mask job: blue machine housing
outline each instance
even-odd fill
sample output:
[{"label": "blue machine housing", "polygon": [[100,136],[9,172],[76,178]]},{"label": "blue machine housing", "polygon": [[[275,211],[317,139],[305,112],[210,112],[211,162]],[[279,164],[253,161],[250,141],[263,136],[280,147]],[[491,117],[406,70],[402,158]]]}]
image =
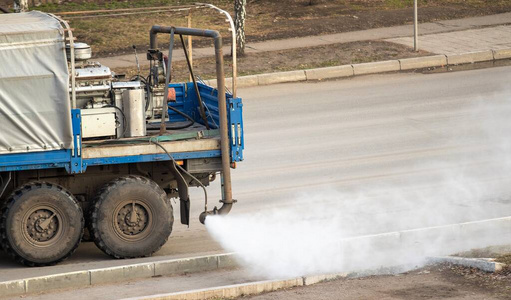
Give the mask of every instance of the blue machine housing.
[{"label": "blue machine housing", "polygon": [[[117,157],[82,159],[81,120],[81,109],[75,109],[71,111],[73,132],[74,149],[66,149],[47,151],[10,154],[0,155],[0,172],[11,171],[33,170],[55,168],[65,168],[67,172],[71,174],[84,173],[88,166],[134,163],[160,161],[168,161],[169,157],[165,154],[146,154],[142,153],[138,155]],[[230,142],[230,154],[231,162],[238,162],[243,160],[244,143],[242,113],[242,98],[233,98],[232,94],[226,93],[228,124],[228,131]],[[193,83],[181,83],[172,84],[168,86],[176,90],[176,101],[168,104],[189,115],[198,123],[205,125],[198,110],[198,102]],[[210,128],[214,129],[218,127],[219,121],[218,103],[217,99],[218,91],[214,88],[198,82],[199,91],[206,110],[207,117]],[[221,157],[220,149],[211,151],[203,151],[171,153],[174,159],[178,160],[198,158],[206,158]],[[170,122],[181,122],[185,120],[182,116],[169,109],[168,110]]]}]

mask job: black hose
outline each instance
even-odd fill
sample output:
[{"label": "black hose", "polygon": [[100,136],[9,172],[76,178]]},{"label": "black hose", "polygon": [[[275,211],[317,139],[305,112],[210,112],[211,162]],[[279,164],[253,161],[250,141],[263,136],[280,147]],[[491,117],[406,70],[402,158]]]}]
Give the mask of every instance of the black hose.
[{"label": "black hose", "polygon": [[145,105],[145,111],[146,113],[149,108],[150,103],[152,100],[152,94],[150,88],[151,90],[150,82],[148,81],[146,81],[145,85],[147,96],[146,102]]},{"label": "black hose", "polygon": [[[204,193],[205,205],[205,211],[207,211],[207,209],[208,197],[206,188],[203,183],[177,163],[170,153],[166,150],[166,148],[161,145],[158,141],[154,141],[153,139],[150,139],[149,142],[154,144],[161,148],[166,154],[177,168],[187,175],[193,180],[198,183],[198,184],[202,189]],[[182,177],[183,181],[185,181],[183,176],[180,173],[178,174]]]},{"label": "black hose", "polygon": [[[167,130],[176,130],[183,129],[187,128],[195,124],[195,120],[188,115],[171,106],[167,107],[182,116],[190,122],[184,125],[175,126],[171,126],[167,124],[166,127]],[[159,130],[161,127],[157,124],[147,124],[147,130]]]}]

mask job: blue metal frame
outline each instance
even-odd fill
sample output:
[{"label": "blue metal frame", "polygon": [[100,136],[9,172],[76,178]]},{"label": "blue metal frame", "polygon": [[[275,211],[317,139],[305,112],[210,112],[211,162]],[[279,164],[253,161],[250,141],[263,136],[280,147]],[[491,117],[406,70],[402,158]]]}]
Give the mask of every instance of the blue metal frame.
[{"label": "blue metal frame", "polygon": [[[65,168],[69,174],[75,174],[84,173],[88,166],[93,166],[144,162],[165,161],[171,160],[166,154],[154,154],[88,159],[82,159],[81,120],[81,109],[74,109],[71,111],[72,117],[72,125],[74,150],[65,149],[39,152],[32,152],[0,155],[0,172],[60,168]],[[227,98],[228,126],[229,137],[231,146],[231,162],[238,162],[243,160],[244,138],[243,134],[242,103],[240,98],[233,99],[231,94],[226,94]],[[203,123],[197,108],[197,97],[192,83],[180,83],[168,85],[176,90],[176,101],[168,104],[186,113],[199,123]],[[217,95],[217,90],[204,84],[199,83],[199,91],[204,104],[207,108],[206,113],[212,129],[217,127],[213,124],[219,124],[219,119]],[[221,150],[190,152],[178,153],[171,153],[174,159],[178,160],[198,158],[206,158],[221,157]],[[183,117],[169,109],[169,117],[172,122],[184,121]]]},{"label": "blue metal frame", "polygon": [[229,133],[231,149],[231,162],[239,162],[243,160],[244,140],[243,126],[242,111],[243,104],[242,103],[241,98],[227,98],[228,108],[228,115]]},{"label": "blue metal frame", "polygon": [[73,139],[74,148],[71,152],[70,163],[66,167],[66,171],[71,174],[84,173],[86,168],[83,164],[81,149],[82,149],[81,132],[81,109],[73,109],[71,112],[72,117],[72,121]]},{"label": "blue metal frame", "polygon": [[13,171],[30,170],[52,168],[64,168],[70,165],[71,150],[53,150],[53,151],[22,153],[0,155],[0,171]]},{"label": "blue metal frame", "polygon": [[[230,152],[231,162],[239,162],[243,160],[244,140],[243,113],[243,106],[241,98],[234,98],[231,94],[226,93],[227,110],[228,118],[228,131],[230,143]],[[206,110],[206,114],[208,118],[209,125],[214,129],[219,123],[218,96],[218,90],[202,83],[198,83],[199,91]],[[193,83],[188,83],[187,89],[194,92],[189,92],[187,96],[190,103],[194,103],[198,100],[194,91]],[[202,119],[200,118],[197,106],[193,106],[194,109],[193,114],[195,116],[196,121],[204,125]]]}]

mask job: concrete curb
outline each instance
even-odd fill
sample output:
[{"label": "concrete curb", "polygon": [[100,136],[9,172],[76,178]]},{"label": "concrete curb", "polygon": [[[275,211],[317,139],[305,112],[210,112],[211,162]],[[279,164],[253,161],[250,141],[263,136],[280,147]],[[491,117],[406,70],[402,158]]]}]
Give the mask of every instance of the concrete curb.
[{"label": "concrete curb", "polygon": [[447,64],[450,65],[455,65],[473,63],[479,62],[490,61],[494,60],[494,54],[493,50],[488,50],[490,51],[475,52],[453,55],[447,55]]},{"label": "concrete curb", "polygon": [[373,249],[381,249],[381,252],[375,255],[385,255],[389,267],[379,266],[379,262],[372,266],[368,266],[368,270],[346,274],[341,274],[294,278],[286,280],[256,282],[173,293],[134,298],[131,299],[157,300],[164,299],[202,299],[238,297],[244,295],[250,295],[277,290],[283,288],[288,288],[312,284],[326,280],[342,277],[362,277],[366,276],[399,273],[412,269],[412,265],[403,265],[402,258],[411,252],[425,258],[431,250],[428,246],[442,245],[451,251],[462,251],[467,248],[475,248],[478,244],[469,244],[472,235],[483,235],[488,232],[492,232],[499,236],[502,243],[506,244],[511,242],[511,217],[498,218],[414,229],[342,239],[339,245],[340,253],[348,253],[369,247]]},{"label": "concrete curb", "polygon": [[342,273],[318,275],[307,276],[288,279],[262,281],[215,287],[187,291],[128,298],[122,300],[184,300],[238,298],[242,296],[255,295],[263,293],[303,286],[308,286],[332,280],[343,278],[358,278],[370,276],[385,275],[394,275],[410,269],[410,267],[399,266],[394,267],[380,268],[372,270],[367,270],[362,272]]},{"label": "concrete curb", "polygon": [[[372,275],[400,273],[406,269],[401,258],[410,253],[422,257],[428,257],[432,251],[438,253],[437,245],[442,245],[451,252],[459,252],[477,248],[479,242],[473,241],[472,235],[485,236],[489,231],[499,238],[499,244],[511,244],[511,217],[498,218],[399,231],[346,238],[339,241],[339,252],[344,253],[350,253],[366,247],[373,247],[381,250],[377,255],[386,255],[386,265],[395,267],[387,267],[381,266],[376,259],[375,264],[366,266],[369,271],[352,273],[346,276],[355,277]],[[50,291],[55,289],[85,287],[98,283],[110,283],[141,278],[207,271],[238,266],[233,253],[153,262],[108,268],[89,270],[39,277],[7,282],[0,282],[0,296],[11,296],[44,291]],[[293,279],[275,283],[266,281],[259,283],[247,283],[243,285],[230,286],[227,293],[230,297],[255,291],[262,292],[280,288],[310,284],[347,275],[336,274]],[[193,291],[194,295],[184,299],[215,297],[225,292],[220,288]],[[470,260],[453,258],[470,266],[488,266],[488,263],[474,262]],[[494,238],[488,238],[486,244],[490,245],[495,244]],[[159,299],[183,299],[181,298],[155,298]],[[493,263],[493,269],[497,270],[498,266]],[[192,293],[188,291],[180,296]],[[489,271],[491,267],[484,267]]]},{"label": "concrete curb", "polygon": [[232,253],[204,256],[182,259],[177,259],[115,267],[65,273],[24,279],[11,281],[0,282],[0,296],[17,296],[32,293],[48,291],[67,288],[81,288],[93,285],[99,283],[112,283],[135,279],[150,278],[156,276],[164,276],[216,270],[217,269],[237,267],[237,263]]},{"label": "concrete curb", "polygon": [[303,277],[281,280],[274,280],[254,282],[249,283],[232,285],[188,291],[139,297],[123,299],[126,300],[177,300],[223,298],[233,298],[243,296],[260,294],[262,293],[276,291],[282,289],[292,288],[302,286],[307,286],[326,281],[347,277],[347,274],[333,274],[329,275],[320,275]]},{"label": "concrete curb", "polygon": [[[464,64],[495,61],[505,59],[511,59],[511,49],[492,50],[451,55],[436,55],[376,62],[357,64],[302,70],[261,74],[238,77],[238,87],[248,87],[282,83],[308,81],[315,81],[327,79],[351,77],[361,75],[413,70],[437,67],[441,67]],[[216,87],[216,80],[206,80],[206,84]],[[232,78],[226,78],[226,86],[230,88],[232,85]]]},{"label": "concrete curb", "polygon": [[389,61],[384,61],[367,63],[357,64],[352,65],[354,71],[354,75],[362,75],[380,73],[398,71],[400,70],[400,64],[399,60],[391,60]]},{"label": "concrete curb", "polygon": [[468,267],[475,268],[483,271],[492,273],[500,271],[507,265],[505,264],[496,262],[491,259],[487,258],[468,258],[449,256],[442,256],[440,257],[431,257],[427,259],[428,263],[432,264],[441,263],[448,263]]}]

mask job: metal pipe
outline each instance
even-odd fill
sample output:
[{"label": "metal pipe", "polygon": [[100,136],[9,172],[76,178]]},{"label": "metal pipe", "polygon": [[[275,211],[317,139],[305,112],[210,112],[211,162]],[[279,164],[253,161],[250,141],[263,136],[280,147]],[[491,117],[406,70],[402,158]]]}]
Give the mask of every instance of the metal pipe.
[{"label": "metal pipe", "polygon": [[414,51],[419,51],[418,38],[418,0],[414,0]]},{"label": "metal pipe", "polygon": [[69,41],[70,47],[70,56],[71,56],[70,60],[71,68],[71,90],[72,98],[71,96],[72,109],[76,109],[77,108],[76,97],[76,77],[75,62],[74,39],[73,35],[72,30],[69,25],[66,21],[58,17],[53,14],[47,14],[57,20],[63,24],[68,34]]},{"label": "metal pipe", "polygon": [[157,34],[162,33],[169,33],[173,30],[175,34],[197,36],[213,38],[214,42],[216,62],[216,71],[218,96],[221,142],[222,173],[224,180],[223,191],[224,197],[221,201],[223,204],[220,209],[215,209],[209,212],[205,212],[200,216],[202,217],[204,213],[204,219],[207,214],[228,214],[234,202],[232,198],[232,192],[230,166],[230,153],[228,133],[227,114],[227,110],[223,64],[222,38],[219,32],[214,30],[206,30],[190,28],[159,26],[153,26],[150,31],[150,49],[157,49]]},{"label": "metal pipe", "polygon": [[[188,46],[189,54],[188,52],[190,63],[193,67],[193,51],[192,46],[193,48],[192,40],[192,36],[188,36]],[[187,22],[187,26],[188,28],[192,28],[192,11],[191,8],[188,12]],[[190,81],[192,80],[192,76],[190,73]]]},{"label": "metal pipe", "polygon": [[200,6],[194,5],[190,6],[186,5],[187,6],[174,6],[170,7],[168,6],[146,7],[127,8],[115,9],[92,10],[83,11],[85,10],[77,11],[59,12],[59,15],[63,16],[66,15],[70,15],[91,14],[107,13],[118,12],[125,12],[151,10],[164,10],[169,11],[180,10],[178,11],[185,10],[189,10],[193,8],[197,8]]},{"label": "metal pipe", "polygon": [[[171,68],[173,48],[174,46],[174,30],[175,29],[171,28],[170,35],[170,40],[168,57],[166,69],[165,86],[164,94],[164,98],[162,101],[162,112],[160,126],[160,135],[163,135],[166,131],[166,125],[165,125],[167,113],[168,107],[167,109],[168,103],[167,105],[168,98],[170,78],[172,68]],[[169,116],[169,120],[170,122],[170,118]]]},{"label": "metal pipe", "polygon": [[228,12],[217,7],[211,4],[203,3],[195,3],[198,5],[202,5],[213,9],[225,15],[227,21],[230,25],[230,29],[232,37],[232,90],[233,98],[236,98],[237,92],[237,54],[236,35],[236,31],[235,27],[234,22],[231,16]]}]

